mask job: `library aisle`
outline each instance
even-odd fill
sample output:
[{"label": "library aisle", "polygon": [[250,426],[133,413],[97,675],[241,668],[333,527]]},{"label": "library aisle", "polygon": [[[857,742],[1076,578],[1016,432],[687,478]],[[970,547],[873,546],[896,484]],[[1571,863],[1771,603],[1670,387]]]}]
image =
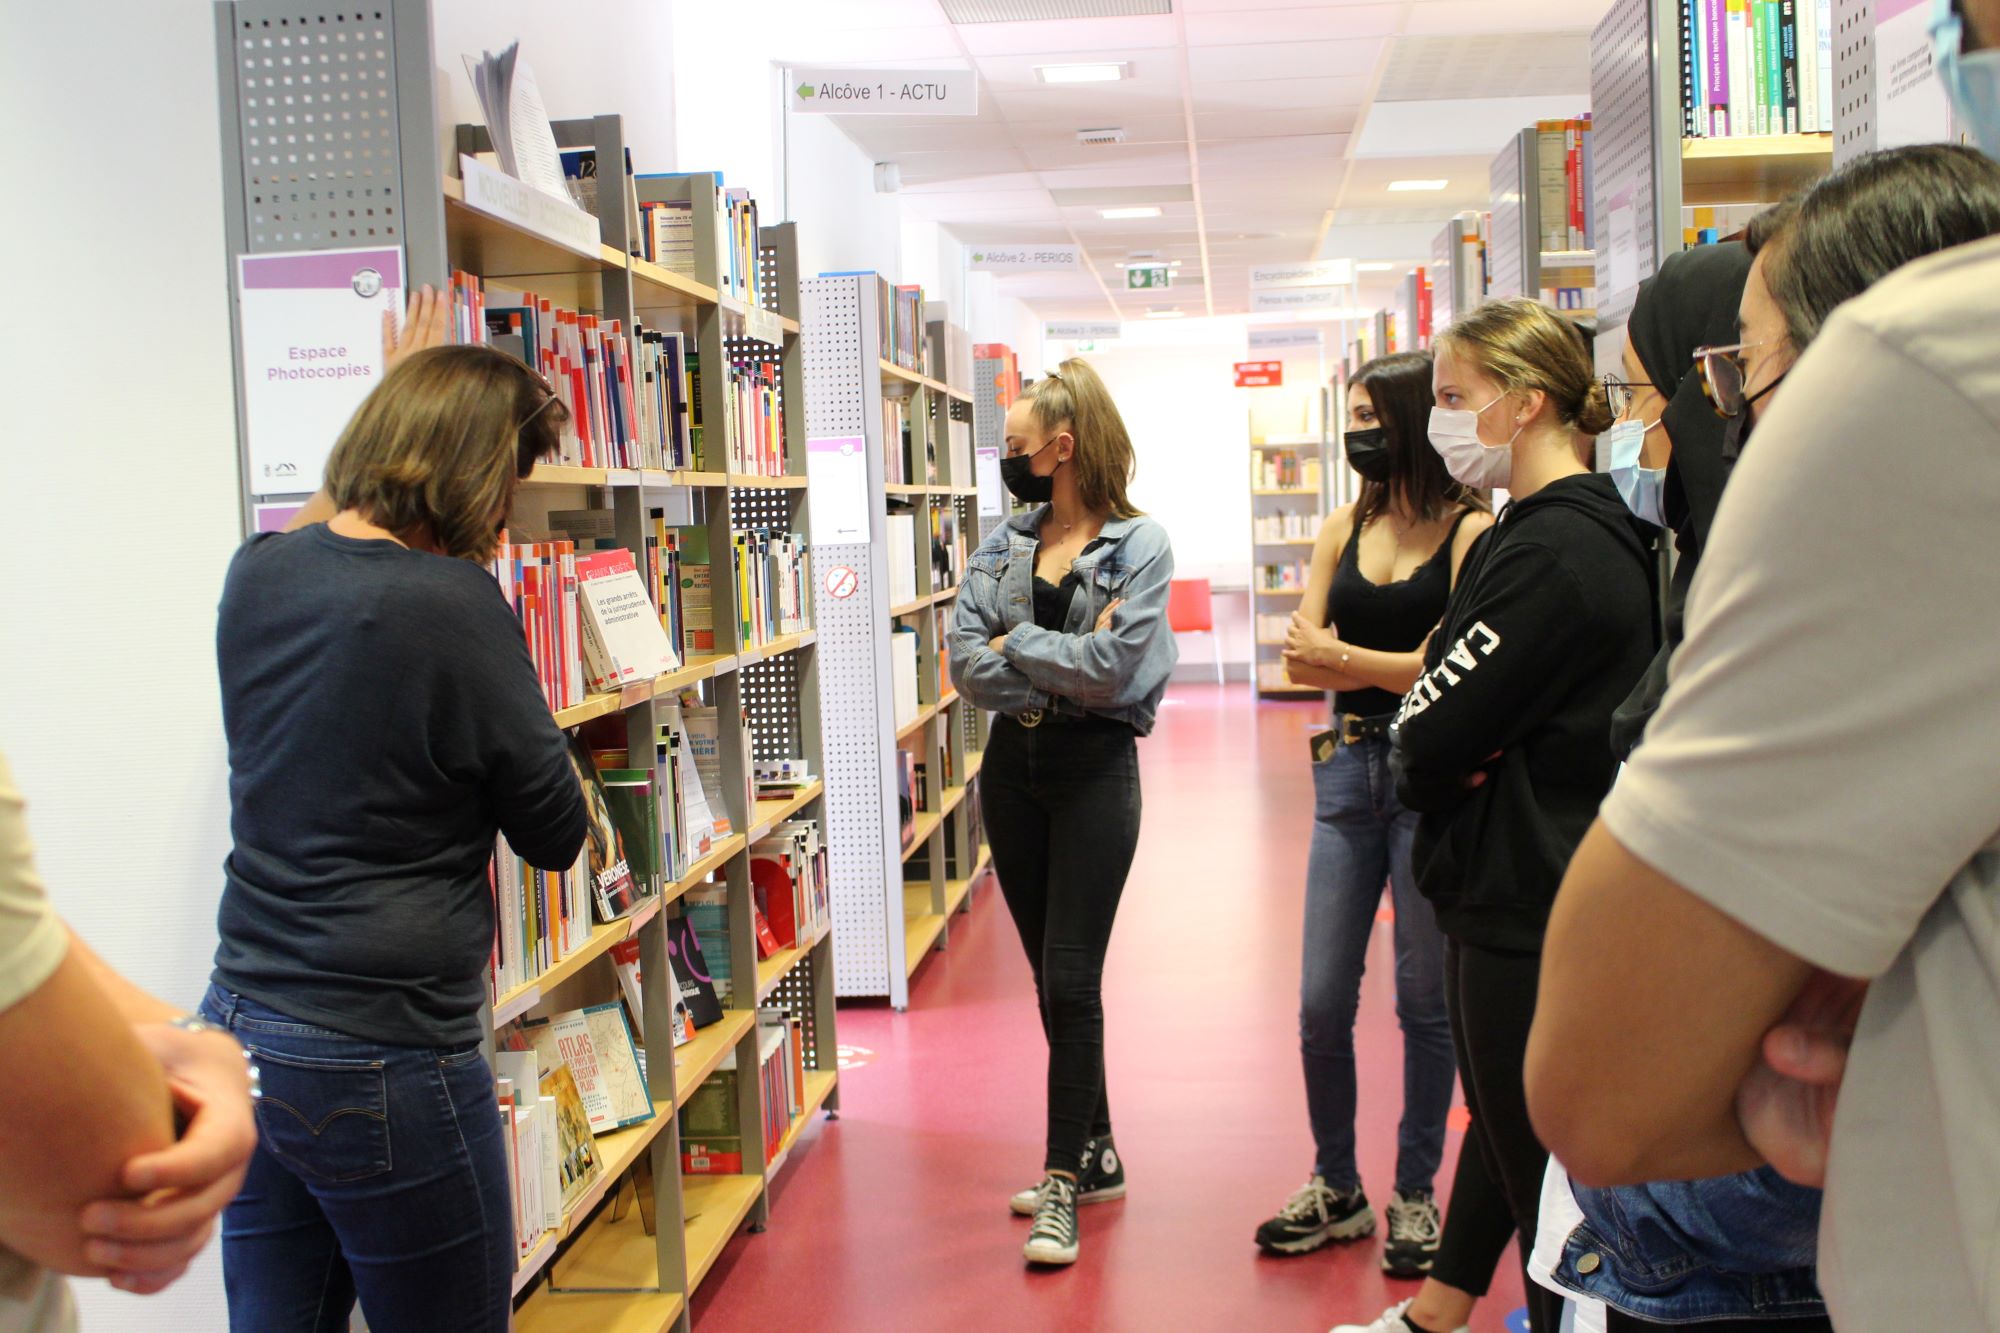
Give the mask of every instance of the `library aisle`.
[{"label": "library aisle", "polygon": [[[1305,739],[1324,716],[1319,704],[1254,704],[1248,684],[1174,686],[1152,739],[1141,743],[1146,823],[1107,969],[1106,1000],[1112,1112],[1131,1177],[1127,1201],[1082,1209],[1083,1259],[1071,1270],[1028,1272],[1019,1255],[1027,1223],[1007,1216],[1006,1197],[1034,1179],[1040,1161],[1043,1051],[1026,964],[996,888],[979,888],[972,917],[919,976],[909,1012],[844,1004],[839,1036],[860,1061],[842,1073],[842,1121],[813,1129],[794,1166],[776,1183],[773,1228],[734,1246],[693,1300],[695,1326],[707,1333],[792,1327],[832,1333],[890,1330],[1092,1329],[1115,1333],[1216,1329],[1319,1330],[1351,1317],[1369,1318],[1416,1287],[1383,1279],[1375,1240],[1285,1261],[1260,1258],[1251,1232],[1308,1173],[1311,1153],[1297,1049],[1296,990],[1305,857],[1311,810]],[[1357,1036],[1362,1082],[1359,1134],[1363,1173],[1379,1204],[1387,1200],[1400,1099],[1400,1055],[1385,923],[1371,947]],[[1510,1250],[1472,1333],[1501,1333],[1520,1301],[1519,1270]],[[1439,1189],[1443,1196],[1463,1134],[1454,1128]]]}]

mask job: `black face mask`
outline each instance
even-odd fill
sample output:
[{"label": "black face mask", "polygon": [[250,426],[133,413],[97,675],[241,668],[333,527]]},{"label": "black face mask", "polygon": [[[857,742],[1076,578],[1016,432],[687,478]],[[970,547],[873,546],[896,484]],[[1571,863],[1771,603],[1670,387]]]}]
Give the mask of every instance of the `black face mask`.
[{"label": "black face mask", "polygon": [[1392,466],[1385,428],[1377,427],[1372,429],[1346,431],[1344,438],[1344,447],[1348,463],[1365,482],[1386,483],[1391,477]]},{"label": "black face mask", "polygon": [[1768,385],[1745,399],[1742,410],[1725,421],[1721,456],[1727,466],[1733,467],[1747,443],[1753,424],[1751,417],[1751,405],[1776,389],[1786,377],[1787,373],[1781,374]]},{"label": "black face mask", "polygon": [[1054,472],[1041,476],[1032,472],[1031,461],[1055,442],[1051,440],[1033,454],[1014,455],[1003,458],[1000,462],[1001,477],[1005,486],[1016,499],[1028,504],[1048,503],[1052,500]]}]

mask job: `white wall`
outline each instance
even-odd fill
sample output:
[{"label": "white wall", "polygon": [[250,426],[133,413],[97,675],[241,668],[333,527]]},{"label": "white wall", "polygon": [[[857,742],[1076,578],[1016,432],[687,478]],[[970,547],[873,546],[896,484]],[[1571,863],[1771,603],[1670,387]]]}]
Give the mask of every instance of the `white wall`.
[{"label": "white wall", "polygon": [[[9,3],[0,48],[0,119],[18,130],[0,138],[0,173],[16,186],[0,219],[13,317],[0,324],[0,358],[12,371],[0,463],[7,541],[32,567],[8,581],[0,643],[0,743],[25,793],[41,870],[61,913],[123,973],[176,1003],[196,1003],[209,970],[227,834],[225,767],[213,657],[214,605],[239,529],[212,20],[208,5],[120,0],[88,5]],[[78,1284],[86,1329],[221,1329],[226,1323],[214,1247],[170,1292],[141,1302],[96,1283]],[[79,354],[74,338],[99,336],[109,326],[124,330],[130,355]],[[139,229],[100,224],[135,213],[145,217]]]}]

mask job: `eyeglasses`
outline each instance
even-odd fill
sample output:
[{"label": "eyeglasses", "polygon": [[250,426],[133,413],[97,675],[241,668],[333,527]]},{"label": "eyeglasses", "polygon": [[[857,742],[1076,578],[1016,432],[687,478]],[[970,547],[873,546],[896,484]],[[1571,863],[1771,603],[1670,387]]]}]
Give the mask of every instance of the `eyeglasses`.
[{"label": "eyeglasses", "polygon": [[1639,392],[1655,388],[1650,383],[1623,381],[1612,375],[1607,374],[1602,381],[1612,413],[1616,417],[1623,417],[1629,409]]},{"label": "eyeglasses", "polygon": [[1702,370],[1704,392],[1719,415],[1725,418],[1741,415],[1746,405],[1744,392],[1747,370],[1743,353],[1769,344],[1761,341],[1722,346],[1700,347],[1693,353]]}]

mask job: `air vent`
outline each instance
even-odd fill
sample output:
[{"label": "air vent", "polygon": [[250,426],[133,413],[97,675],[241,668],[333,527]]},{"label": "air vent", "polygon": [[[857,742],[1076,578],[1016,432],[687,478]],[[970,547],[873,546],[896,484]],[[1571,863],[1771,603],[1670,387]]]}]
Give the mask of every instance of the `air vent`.
[{"label": "air vent", "polygon": [[1168,14],[1172,12],[1170,0],[940,0],[940,6],[948,20],[955,24],[967,24],[1121,17]]},{"label": "air vent", "polygon": [[1075,137],[1080,144],[1118,144],[1127,141],[1127,132],[1122,128],[1080,129]]}]

